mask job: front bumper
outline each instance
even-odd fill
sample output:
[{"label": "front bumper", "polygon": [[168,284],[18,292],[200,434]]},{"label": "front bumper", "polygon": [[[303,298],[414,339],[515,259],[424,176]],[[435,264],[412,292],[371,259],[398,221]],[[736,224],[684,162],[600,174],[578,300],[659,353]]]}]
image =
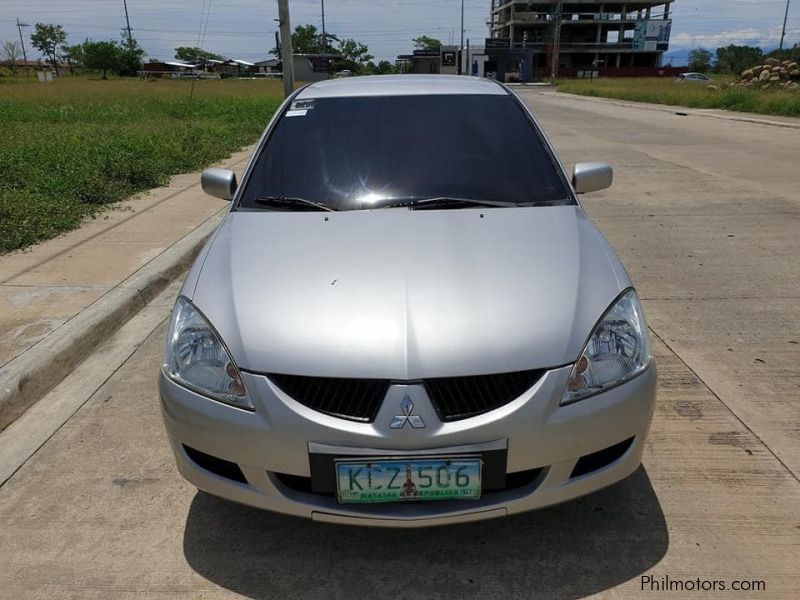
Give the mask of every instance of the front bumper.
[{"label": "front bumper", "polygon": [[[161,373],[159,382],[163,417],[179,471],[187,480],[208,493],[264,509],[329,522],[382,526],[413,527],[482,520],[535,509],[585,495],[625,478],[639,466],[654,407],[656,382],[655,364],[633,380],[604,393],[567,406],[558,406],[571,367],[550,370],[522,397],[489,413],[455,422],[440,422],[421,385],[392,385],[374,423],[357,423],[318,413],[292,400],[262,375],[242,373],[256,411],[249,412],[215,402],[175,384]],[[302,490],[285,484],[287,475],[297,479],[310,477],[310,448],[342,454],[372,456],[381,453],[412,455],[463,452],[488,446],[506,447],[506,473],[537,472],[536,478],[523,485],[485,494],[480,500],[356,505],[339,504],[334,497]],[[425,429],[392,429],[388,426],[405,396],[413,397],[416,413],[427,423]],[[203,468],[187,454],[187,448],[237,465],[244,481],[236,481]],[[632,439],[621,455],[585,474],[575,474],[579,459]]]}]

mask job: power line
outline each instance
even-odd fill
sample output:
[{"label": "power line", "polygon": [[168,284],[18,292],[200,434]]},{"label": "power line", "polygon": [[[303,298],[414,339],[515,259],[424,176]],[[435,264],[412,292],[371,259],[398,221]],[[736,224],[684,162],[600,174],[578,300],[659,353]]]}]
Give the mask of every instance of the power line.
[{"label": "power line", "polygon": [[26,73],[28,72],[28,64],[26,51],[23,37],[22,32],[22,27],[28,27],[31,25],[24,23],[20,23],[19,18],[16,18],[16,24],[18,29],[20,41],[21,43]]},{"label": "power line", "polygon": [[326,52],[327,48],[326,26],[325,23],[325,13],[324,0],[321,0],[321,15],[322,37],[322,42],[321,46],[323,52]]},{"label": "power line", "polygon": [[783,50],[784,43],[789,12],[790,0],[787,0],[784,20],[779,48],[781,50]]},{"label": "power line", "polygon": [[128,13],[127,0],[123,0],[124,9],[125,15],[128,40],[129,47],[132,49],[133,48],[133,44],[131,30],[129,15]]},{"label": "power line", "polygon": [[[207,12],[205,16],[205,25],[203,25],[203,21],[204,17],[203,14],[206,8],[206,0],[203,0],[203,3],[201,7],[200,17],[200,21],[198,29],[197,47],[202,49],[205,41],[205,32],[208,26],[208,22],[210,17],[211,5],[212,0],[208,0]],[[193,78],[191,84],[189,98],[189,104],[192,100],[196,82],[196,78]],[[200,59],[200,56],[195,56],[195,63]]]},{"label": "power line", "polygon": [[559,1],[556,8],[554,38],[552,53],[551,72],[551,82],[554,86],[558,75],[560,47],[560,43],[562,20],[562,1],[560,0]]},{"label": "power line", "polygon": [[207,12],[206,13],[205,24],[203,28],[203,33],[202,37],[200,41],[200,45],[201,49],[204,46],[208,27],[212,5],[212,0],[208,0]]},{"label": "power line", "polygon": [[461,0],[461,11],[460,34],[460,41],[459,50],[457,54],[458,60],[458,67],[457,72],[460,76],[462,73],[462,55],[464,44],[464,0]]}]

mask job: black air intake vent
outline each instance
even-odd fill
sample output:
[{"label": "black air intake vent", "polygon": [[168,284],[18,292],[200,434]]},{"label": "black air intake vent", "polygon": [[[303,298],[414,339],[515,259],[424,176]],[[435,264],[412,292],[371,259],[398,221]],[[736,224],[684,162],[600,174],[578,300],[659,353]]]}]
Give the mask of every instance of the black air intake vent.
[{"label": "black air intake vent", "polygon": [[454,421],[478,415],[495,409],[516,399],[533,386],[545,372],[544,370],[531,370],[526,371],[498,374],[447,378],[429,379],[424,381],[428,395],[442,421]]},{"label": "black air intake vent", "polygon": [[294,400],[316,411],[342,418],[364,422],[372,422],[376,417],[390,384],[388,380],[330,378],[274,374],[269,374],[270,380]]},{"label": "black air intake vent", "polygon": [[620,459],[628,450],[634,442],[635,436],[624,441],[594,453],[587,455],[581,457],[576,464],[570,476],[572,478],[579,477],[603,468]]},{"label": "black air intake vent", "polygon": [[241,483],[247,484],[248,482],[240,468],[236,463],[225,460],[199,451],[193,448],[183,445],[183,447],[188,457],[196,464],[206,470],[219,476]]}]

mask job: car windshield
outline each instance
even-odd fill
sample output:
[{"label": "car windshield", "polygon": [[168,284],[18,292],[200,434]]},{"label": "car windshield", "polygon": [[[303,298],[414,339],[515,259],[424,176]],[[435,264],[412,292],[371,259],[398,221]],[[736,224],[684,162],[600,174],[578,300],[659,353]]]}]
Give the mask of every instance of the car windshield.
[{"label": "car windshield", "polygon": [[407,96],[344,97],[296,100],[278,121],[258,157],[239,200],[239,208],[266,210],[300,210],[298,200],[321,204],[333,210],[349,210],[413,204],[417,200],[439,199],[442,205],[453,198],[452,208],[469,208],[469,199],[502,205],[569,204],[573,202],[550,154],[524,111],[511,95],[411,95]]}]

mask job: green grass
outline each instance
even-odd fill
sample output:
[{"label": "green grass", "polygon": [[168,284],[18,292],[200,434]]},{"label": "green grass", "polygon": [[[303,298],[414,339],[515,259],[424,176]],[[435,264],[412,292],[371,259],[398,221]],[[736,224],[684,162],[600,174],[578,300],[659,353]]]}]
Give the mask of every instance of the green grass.
[{"label": "green grass", "polygon": [[784,116],[800,116],[800,91],[770,90],[756,90],[726,85],[732,81],[732,77],[714,76],[716,86],[726,89],[710,90],[704,84],[675,84],[672,78],[631,78],[587,80],[563,80],[558,82],[557,89],[563,92],[590,96],[612,98],[624,100],[699,108],[725,109],[726,110]]},{"label": "green grass", "polygon": [[0,254],[51,238],[76,227],[86,218],[95,216],[112,203],[147,189],[165,184],[171,175],[199,169],[256,140],[281,100],[280,82],[242,80],[196,81],[193,98],[189,103],[190,81],[93,80],[82,78],[64,78],[51,84],[19,81],[0,86]]}]

